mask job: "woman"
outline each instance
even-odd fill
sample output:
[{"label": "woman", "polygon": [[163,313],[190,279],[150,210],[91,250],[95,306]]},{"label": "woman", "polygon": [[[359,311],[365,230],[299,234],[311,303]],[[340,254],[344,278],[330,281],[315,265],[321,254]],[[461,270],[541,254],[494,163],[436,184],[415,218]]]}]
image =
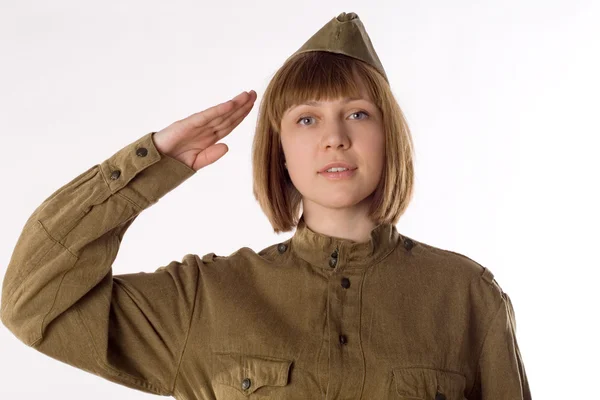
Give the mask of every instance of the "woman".
[{"label": "woman", "polygon": [[515,318],[510,300],[487,269],[463,255],[421,243],[397,232],[395,224],[409,203],[413,187],[412,142],[408,128],[364,27],[355,13],[343,13],[333,19],[287,60],[271,81],[262,100],[253,149],[254,193],[276,233],[297,228],[293,238],[256,252],[245,247],[226,257],[189,254],[151,273],[113,275],[111,267],[125,232],[138,215],[199,170],[219,160],[229,149],[218,141],[230,133],[251,111],[257,95],[253,90],[145,135],[81,174],[47,198],[26,222],[5,276],[2,294],[2,321],[21,341],[50,356],[120,384],[146,392],[186,399],[495,399],[531,399],[528,384],[515,335]]}]

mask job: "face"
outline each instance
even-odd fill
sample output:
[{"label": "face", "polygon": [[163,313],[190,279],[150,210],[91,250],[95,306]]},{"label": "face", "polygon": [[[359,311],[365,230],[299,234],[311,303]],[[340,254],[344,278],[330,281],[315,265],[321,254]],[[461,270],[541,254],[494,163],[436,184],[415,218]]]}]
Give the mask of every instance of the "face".
[{"label": "face", "polygon": [[[361,207],[369,203],[382,175],[384,163],[384,146],[385,140],[381,113],[362,87],[360,99],[339,99],[317,103],[296,105],[286,111],[281,121],[281,140],[288,171],[293,184],[302,195],[304,209],[316,207],[334,209]],[[333,162],[341,162],[349,165],[353,170],[351,176],[343,179],[335,179],[320,171]]]}]

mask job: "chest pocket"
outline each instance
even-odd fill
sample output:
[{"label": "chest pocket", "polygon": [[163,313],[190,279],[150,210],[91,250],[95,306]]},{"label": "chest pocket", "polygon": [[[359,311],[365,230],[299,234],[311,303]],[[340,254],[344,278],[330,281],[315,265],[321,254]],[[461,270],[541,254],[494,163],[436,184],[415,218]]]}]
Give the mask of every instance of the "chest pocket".
[{"label": "chest pocket", "polygon": [[[261,396],[266,395],[275,394],[277,390],[288,384],[291,363],[293,361],[285,359],[263,356],[251,355],[236,353],[213,353],[214,373],[213,381],[218,384],[229,387],[223,391],[216,388],[217,392],[221,392],[225,395],[225,391],[231,396],[239,396],[246,397],[257,391]],[[231,389],[236,389],[232,393]]]},{"label": "chest pocket", "polygon": [[392,372],[396,391],[400,400],[465,400],[464,392],[466,384],[466,378],[460,373],[428,368],[423,368],[409,367],[407,368],[394,368]]}]

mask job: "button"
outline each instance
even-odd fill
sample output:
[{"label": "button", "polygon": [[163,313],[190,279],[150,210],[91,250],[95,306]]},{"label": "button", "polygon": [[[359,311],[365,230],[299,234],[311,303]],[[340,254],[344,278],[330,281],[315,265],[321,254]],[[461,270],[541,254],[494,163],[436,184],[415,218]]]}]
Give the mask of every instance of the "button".
[{"label": "button", "polygon": [[347,342],[347,337],[344,335],[340,335],[339,338],[340,343],[342,344],[346,344]]},{"label": "button", "polygon": [[414,242],[409,238],[404,238],[403,245],[404,243],[404,247],[408,250],[411,250],[414,246]]},{"label": "button", "polygon": [[114,170],[116,171],[113,171],[110,177],[110,179],[114,180],[118,179],[121,173],[119,170]]},{"label": "button", "polygon": [[148,154],[148,150],[146,148],[142,147],[141,147],[136,150],[136,155],[140,157],[144,157]]},{"label": "button", "polygon": [[248,378],[244,378],[246,379],[243,379],[241,386],[243,390],[247,390],[251,385],[251,380]]},{"label": "button", "polygon": [[282,243],[278,245],[278,249],[279,253],[284,253],[287,249],[287,245],[284,243]]},{"label": "button", "polygon": [[337,258],[338,256],[338,250],[336,249],[331,255],[332,258]]},{"label": "button", "polygon": [[435,399],[436,400],[446,400],[446,396],[438,391],[436,394]]},{"label": "button", "polygon": [[337,259],[335,258],[330,258],[329,263],[330,267],[334,268],[335,267],[337,263]]},{"label": "button", "polygon": [[345,277],[341,279],[341,286],[346,289],[350,287],[350,280],[347,278]]}]

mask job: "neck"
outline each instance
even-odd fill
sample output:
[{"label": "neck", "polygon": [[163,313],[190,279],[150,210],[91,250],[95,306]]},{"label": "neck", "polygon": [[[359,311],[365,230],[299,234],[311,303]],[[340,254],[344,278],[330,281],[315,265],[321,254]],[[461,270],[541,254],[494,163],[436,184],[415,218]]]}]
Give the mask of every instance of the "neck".
[{"label": "neck", "polygon": [[350,240],[359,243],[370,241],[370,234],[376,225],[367,215],[369,202],[365,200],[353,207],[333,208],[328,208],[313,202],[304,200],[303,203],[303,218],[307,226],[314,231],[328,236]]}]

